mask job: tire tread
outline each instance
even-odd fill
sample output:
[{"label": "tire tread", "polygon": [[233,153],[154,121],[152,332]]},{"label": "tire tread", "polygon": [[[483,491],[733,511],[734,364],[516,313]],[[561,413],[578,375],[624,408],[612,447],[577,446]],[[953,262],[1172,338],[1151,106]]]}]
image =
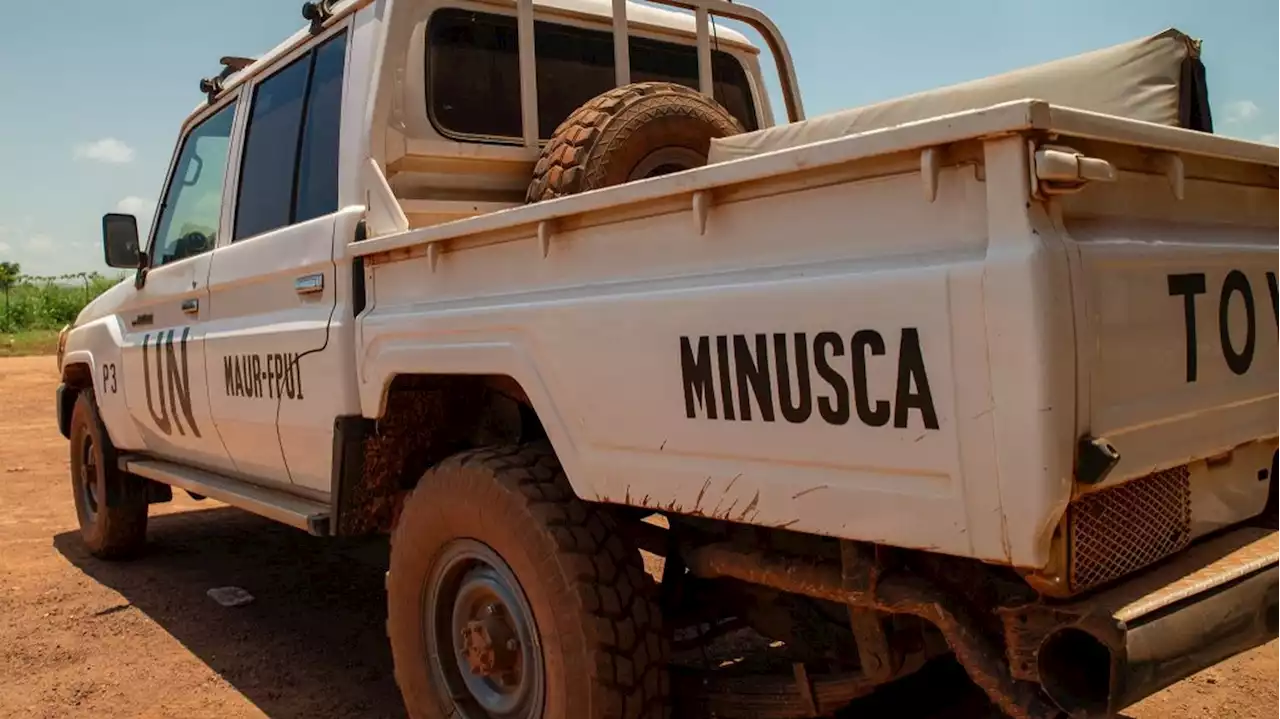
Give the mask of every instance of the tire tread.
[{"label": "tire tread", "polygon": [[[618,87],[594,98],[576,110],[558,126],[542,152],[535,166],[533,178],[526,195],[526,204],[579,193],[604,186],[604,164],[600,158],[607,156],[620,140],[629,136],[636,128],[666,115],[697,116],[724,135],[741,133],[741,125],[723,107],[694,89],[681,84],[662,82],[641,82]],[[646,106],[626,117],[625,112],[643,101]]]},{"label": "tire tread", "polygon": [[[126,474],[116,466],[117,454],[96,406],[96,400],[92,387],[80,391],[73,408],[71,425],[73,441],[82,431],[90,434],[99,450],[99,462],[106,475],[105,484],[111,499],[101,498],[96,521],[101,527],[81,527],[81,534],[91,555],[104,560],[121,560],[136,557],[145,548],[148,514],[145,480]],[[76,442],[71,441],[71,480],[78,517],[80,499],[77,472],[79,449]]]},{"label": "tire tread", "polygon": [[[582,619],[588,664],[595,664],[590,690],[591,719],[662,719],[669,716],[668,646],[655,598],[646,590],[654,584],[646,579],[639,551],[628,547],[611,528],[612,517],[575,497],[553,452],[544,444],[476,449],[456,455],[428,472],[406,500],[404,511],[391,536],[392,553],[420,521],[430,521],[419,514],[425,509],[437,509],[442,498],[475,498],[493,490],[518,498],[522,515],[521,530],[542,534],[553,542],[557,552],[546,558],[548,568],[559,572]],[[395,676],[403,692],[407,680],[398,661]],[[488,479],[492,487],[475,486]]]}]

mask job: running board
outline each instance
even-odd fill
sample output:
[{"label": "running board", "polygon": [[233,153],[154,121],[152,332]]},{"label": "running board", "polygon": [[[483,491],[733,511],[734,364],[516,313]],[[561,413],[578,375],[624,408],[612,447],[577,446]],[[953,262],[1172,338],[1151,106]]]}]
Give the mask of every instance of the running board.
[{"label": "running board", "polygon": [[222,475],[165,461],[126,456],[119,459],[120,469],[129,473],[220,501],[266,518],[304,530],[316,536],[329,536],[330,508],[328,504],[300,497],[278,490],[263,487]]}]

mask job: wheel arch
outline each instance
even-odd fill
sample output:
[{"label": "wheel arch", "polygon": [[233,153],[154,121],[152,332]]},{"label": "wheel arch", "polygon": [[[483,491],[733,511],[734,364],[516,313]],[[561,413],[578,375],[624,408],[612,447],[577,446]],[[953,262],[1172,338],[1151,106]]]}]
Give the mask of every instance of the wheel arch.
[{"label": "wheel arch", "polygon": [[60,373],[61,384],[57,397],[57,414],[59,430],[64,438],[70,439],[71,416],[78,397],[86,389],[92,389],[94,385],[93,358],[90,352],[84,350],[67,354],[64,358]]},{"label": "wheel arch", "polygon": [[[64,386],[72,388],[62,393],[72,395],[65,400],[73,404],[75,398],[87,388],[94,390],[96,404],[112,443],[121,450],[142,449],[146,444],[129,412],[126,399],[128,391],[124,361],[125,337],[117,316],[109,315],[71,329],[67,335],[65,352],[62,359],[61,380]],[[115,373],[110,392],[104,384],[103,368],[109,365]]]},{"label": "wheel arch", "polygon": [[[574,494],[585,501],[596,501],[588,472],[580,471],[574,440],[542,381],[529,365],[518,361],[516,349],[496,350],[491,347],[483,353],[488,361],[449,360],[453,352],[432,350],[386,353],[365,368],[380,367],[376,380],[361,384],[361,417],[338,417],[335,427],[332,516],[334,534],[353,536],[389,531],[396,523],[404,500],[428,471],[461,452],[488,447],[546,441],[556,455]],[[424,373],[424,366],[438,370]]]},{"label": "wheel arch", "polygon": [[78,392],[88,387],[93,387],[95,383],[93,368],[95,366],[93,353],[88,350],[78,350],[67,353],[64,357],[61,372],[61,381],[69,387],[73,388]]},{"label": "wheel arch", "polygon": [[[549,441],[576,496],[591,502],[597,495],[589,474],[582,470],[580,453],[573,434],[532,359],[521,347],[513,343],[486,343],[482,345],[465,345],[386,348],[364,366],[362,374],[368,379],[361,387],[362,416],[381,422],[387,416],[395,388],[409,378],[429,378],[431,382],[454,386],[478,384],[527,408],[526,421],[535,419],[540,436],[532,437]],[[482,415],[476,419],[485,420],[487,416]]]}]

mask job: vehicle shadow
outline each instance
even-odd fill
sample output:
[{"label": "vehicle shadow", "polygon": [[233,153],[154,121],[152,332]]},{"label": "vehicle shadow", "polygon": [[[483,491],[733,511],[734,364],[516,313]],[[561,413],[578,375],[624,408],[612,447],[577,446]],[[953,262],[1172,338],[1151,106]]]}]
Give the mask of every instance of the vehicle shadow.
[{"label": "vehicle shadow", "polygon": [[[220,507],[150,517],[148,551],[140,558],[126,562],[103,562],[86,553],[77,531],[59,533],[52,542],[57,551],[92,579],[120,593],[272,719],[302,717],[405,718],[385,634],[384,576],[387,558],[387,540],[322,539],[233,508]],[[953,660],[939,660],[916,675],[881,690],[837,713],[837,718],[894,716],[903,719],[996,719],[999,715]],[[255,596],[252,604],[225,609],[205,594],[209,588],[239,586]]]},{"label": "vehicle shadow", "polygon": [[[156,516],[150,518],[148,552],[136,560],[119,563],[102,562],[86,552],[76,531],[55,536],[54,548],[86,575],[120,593],[129,603],[147,615],[272,719],[299,717],[405,717],[405,712],[395,683],[385,632],[384,578],[387,541],[321,539],[232,508],[220,508]],[[246,606],[225,609],[205,594],[210,588],[235,585],[250,592],[255,600]]]}]

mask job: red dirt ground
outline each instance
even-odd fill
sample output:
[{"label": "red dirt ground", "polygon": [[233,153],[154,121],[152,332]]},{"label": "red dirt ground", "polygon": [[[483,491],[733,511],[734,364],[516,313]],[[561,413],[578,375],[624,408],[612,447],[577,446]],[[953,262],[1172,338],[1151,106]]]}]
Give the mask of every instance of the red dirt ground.
[{"label": "red dirt ground", "polygon": [[[197,502],[176,491],[173,503],[153,507],[148,554],[130,563],[110,564],[92,559],[81,547],[70,493],[66,442],[56,431],[53,403],[56,374],[53,358],[0,358],[0,717],[30,719],[92,716],[97,718],[404,717],[384,635],[385,610],[382,591],[385,542],[322,540],[210,501]],[[1274,719],[1277,715],[1277,644],[1273,642],[1175,685],[1125,712],[1131,719]],[[897,695],[940,695],[945,684],[954,698],[927,708],[873,700],[850,711],[849,716],[968,719],[992,716],[953,668],[943,667]],[[204,594],[209,588],[228,585],[244,587],[256,597],[252,605],[223,609]]]}]

